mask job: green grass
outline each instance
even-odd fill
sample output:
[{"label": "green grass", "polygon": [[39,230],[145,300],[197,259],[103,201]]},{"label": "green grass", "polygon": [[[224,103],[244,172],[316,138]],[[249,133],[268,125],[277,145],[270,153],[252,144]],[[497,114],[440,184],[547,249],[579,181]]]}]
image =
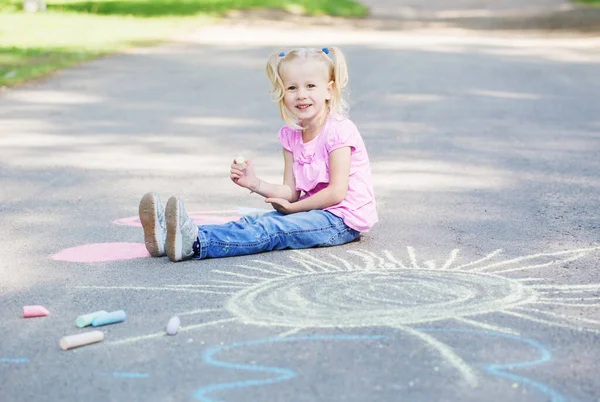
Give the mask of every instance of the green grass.
[{"label": "green grass", "polygon": [[589,5],[596,5],[600,6],[600,0],[576,0],[576,3],[579,3]]},{"label": "green grass", "polygon": [[210,18],[234,9],[266,8],[285,9],[290,6],[301,7],[308,15],[331,15],[349,17],[366,16],[367,8],[350,0],[183,0],[145,0],[84,2],[72,0],[49,0],[47,4],[48,12],[29,14],[21,12],[21,1],[0,0],[0,86],[11,86],[46,75],[56,70],[104,55],[120,51],[132,46],[151,45],[167,40],[178,32],[210,22]]}]

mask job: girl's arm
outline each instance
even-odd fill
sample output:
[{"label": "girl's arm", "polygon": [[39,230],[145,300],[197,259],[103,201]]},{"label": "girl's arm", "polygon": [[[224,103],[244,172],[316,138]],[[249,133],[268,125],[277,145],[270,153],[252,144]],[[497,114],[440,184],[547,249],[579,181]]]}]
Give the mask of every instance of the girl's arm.
[{"label": "girl's arm", "polygon": [[325,208],[339,203],[345,198],[347,191],[350,172],[350,162],[351,148],[348,146],[333,150],[329,155],[329,177],[330,181],[327,187],[313,195],[302,200],[288,204],[279,202],[273,197],[268,198],[264,201],[272,203],[275,209],[282,213],[293,213]]},{"label": "girl's arm", "polygon": [[299,197],[300,192],[296,190],[295,179],[293,175],[293,157],[292,153],[284,149],[284,181],[283,185],[269,183],[260,179],[255,174],[251,161],[246,161],[246,166],[244,170],[234,162],[231,166],[231,170],[230,174],[232,181],[237,184],[265,197],[278,198],[283,199],[289,202],[295,202]]},{"label": "girl's arm", "polygon": [[284,156],[284,168],[283,185],[279,185],[266,182],[258,178],[257,177],[253,187],[248,187],[254,192],[268,198],[279,198],[284,199],[292,203],[298,200],[300,192],[296,190],[296,185],[293,173],[293,154],[285,149],[283,150]]}]

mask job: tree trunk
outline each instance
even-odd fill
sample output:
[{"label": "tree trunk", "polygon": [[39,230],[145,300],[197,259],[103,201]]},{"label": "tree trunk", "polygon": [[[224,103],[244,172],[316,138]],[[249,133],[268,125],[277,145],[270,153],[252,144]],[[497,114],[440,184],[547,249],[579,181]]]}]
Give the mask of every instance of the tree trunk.
[{"label": "tree trunk", "polygon": [[45,0],[23,0],[23,9],[25,12],[32,13],[40,11],[46,11],[46,5],[44,1]]}]

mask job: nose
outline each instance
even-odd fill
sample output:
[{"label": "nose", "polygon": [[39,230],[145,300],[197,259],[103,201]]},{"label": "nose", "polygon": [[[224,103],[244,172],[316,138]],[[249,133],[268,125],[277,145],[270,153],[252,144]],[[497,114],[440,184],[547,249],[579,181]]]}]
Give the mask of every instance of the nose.
[{"label": "nose", "polygon": [[297,98],[300,99],[305,99],[306,97],[306,91],[302,88],[300,88],[297,93]]}]

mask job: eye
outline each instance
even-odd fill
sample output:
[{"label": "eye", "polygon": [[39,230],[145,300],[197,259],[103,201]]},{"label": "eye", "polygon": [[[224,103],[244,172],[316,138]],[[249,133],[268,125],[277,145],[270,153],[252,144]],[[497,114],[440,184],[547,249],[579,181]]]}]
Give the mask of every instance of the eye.
[{"label": "eye", "polygon": [[290,86],[286,89],[289,91],[297,90],[296,89],[296,87],[294,86]]},{"label": "eye", "polygon": [[317,86],[314,84],[308,84],[307,87],[310,88],[314,88]]}]

